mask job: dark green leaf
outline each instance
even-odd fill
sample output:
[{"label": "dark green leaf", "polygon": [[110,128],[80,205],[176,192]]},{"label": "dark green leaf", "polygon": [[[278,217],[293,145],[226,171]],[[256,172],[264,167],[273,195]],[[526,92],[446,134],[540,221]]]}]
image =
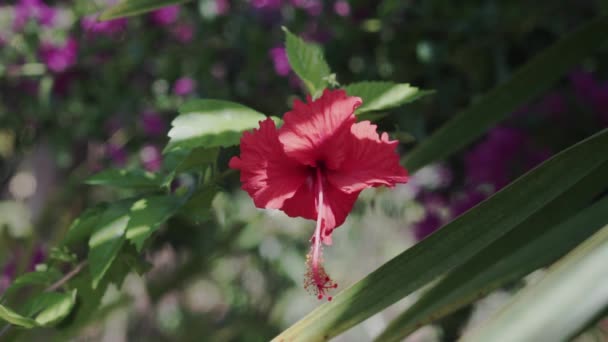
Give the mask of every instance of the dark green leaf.
[{"label": "dark green leaf", "polygon": [[8,296],[20,289],[27,286],[47,286],[53,283],[61,278],[62,274],[57,270],[53,268],[43,271],[36,271],[23,274],[16,278],[9,287],[4,294],[4,296]]},{"label": "dark green leaf", "polygon": [[187,103],[179,109],[180,115],[176,117],[172,123],[172,128],[168,134],[170,138],[166,151],[171,151],[179,148],[190,149],[199,147],[210,148],[222,146],[224,147],[238,144],[243,131],[259,127],[259,121],[265,120],[266,116],[248,107],[232,102],[217,100],[195,100]]},{"label": "dark green leaf", "polygon": [[438,319],[474,301],[484,294],[522,277],[540,267],[546,266],[573,248],[608,222],[608,197],[579,213],[561,224],[551,225],[581,208],[579,207],[606,188],[608,180],[605,176],[608,171],[608,163],[581,182],[574,188],[535,214],[508,234],[493,243],[464,264],[452,270],[437,284],[427,291],[409,308],[401,315],[389,324],[385,331],[376,339],[380,341],[400,341],[419,327]]},{"label": "dark green leaf", "polygon": [[560,196],[597,169],[608,160],[608,129],[603,131],[565,150],[520,178],[490,198],[456,219],[434,234],[391,260],[359,282],[335,296],[332,302],[322,305],[277,337],[277,340],[302,341],[315,341],[326,340],[337,335],[397,301],[452,269],[462,264],[496,240],[508,233],[535,213]]},{"label": "dark green leaf", "polygon": [[420,90],[419,88],[411,86],[405,83],[400,84],[391,82],[370,81],[351,84],[344,88],[349,96],[355,96],[360,97],[363,101],[362,105],[354,113],[359,114],[367,112],[391,109],[416,100],[422,97],[433,93],[433,91]]},{"label": "dark green leaf", "polygon": [[608,293],[606,286],[608,279],[608,227],[607,225],[548,270],[547,274],[537,283],[523,290],[502,310],[476,329],[470,331],[461,339],[465,341],[571,341],[573,334],[608,307]]},{"label": "dark green leaf", "polygon": [[608,17],[604,16],[590,22],[580,29],[565,37],[536,56],[522,67],[506,82],[493,89],[476,103],[458,114],[408,154],[405,164],[411,172],[437,160],[445,158],[473,141],[483,134],[491,127],[505,118],[519,107],[541,93],[553,84],[561,75],[570,70],[586,56],[596,49],[600,44],[608,38]]},{"label": "dark green leaf", "polygon": [[161,185],[162,181],[161,177],[157,174],[137,169],[133,170],[120,170],[112,169],[100,172],[85,180],[85,183],[92,185],[100,185],[117,187],[122,188],[157,188]]},{"label": "dark green leaf", "polygon": [[75,220],[74,220],[62,242],[62,245],[72,245],[89,238],[95,228],[99,223],[99,219],[106,209],[106,204],[102,204],[86,210]]},{"label": "dark green leaf", "polygon": [[49,326],[59,322],[68,316],[75,304],[77,290],[74,290],[68,293],[48,292],[44,292],[34,296],[30,297],[24,306],[23,312],[25,316],[32,317],[40,326]]},{"label": "dark green leaf", "polygon": [[129,220],[126,229],[126,238],[132,242],[136,247],[140,252],[144,243],[157,228],[171,216],[172,216],[182,203],[180,199],[170,196],[155,196],[141,199],[134,203],[129,212]]},{"label": "dark green leaf", "polygon": [[217,187],[213,185],[208,185],[200,188],[192,195],[186,203],[180,210],[180,212],[190,219],[194,220],[194,221],[199,223],[207,220],[210,218],[211,210],[211,204],[214,198],[218,191]]},{"label": "dark green leaf", "polygon": [[191,0],[123,0],[122,2],[106,10],[100,15],[99,20],[104,21],[128,16],[132,16],[148,12],[163,7],[187,2]]},{"label": "dark green leaf", "polygon": [[300,38],[290,32],[287,28],[283,27],[286,35],[286,52],[291,67],[303,82],[309,92],[313,97],[317,97],[328,84],[328,80],[331,75],[330,67],[325,60],[322,49],[318,44],[305,42]]},{"label": "dark green leaf", "polygon": [[165,178],[164,185],[169,186],[172,180],[181,173],[186,172],[204,172],[208,166],[215,165],[219,154],[219,148],[201,148],[189,149],[178,149],[168,153],[165,157],[165,161],[170,160],[170,170],[169,175]]}]

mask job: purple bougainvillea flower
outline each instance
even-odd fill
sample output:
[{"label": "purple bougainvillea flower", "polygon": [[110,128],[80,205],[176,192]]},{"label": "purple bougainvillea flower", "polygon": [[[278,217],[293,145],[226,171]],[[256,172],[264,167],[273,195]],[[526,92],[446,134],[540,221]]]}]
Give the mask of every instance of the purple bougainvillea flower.
[{"label": "purple bougainvillea flower", "polygon": [[277,10],[281,8],[283,4],[283,0],[252,0],[251,3],[252,6],[257,9],[272,10]]},{"label": "purple bougainvillea flower", "polygon": [[305,11],[310,15],[315,17],[318,16],[322,13],[323,7],[323,3],[319,0],[290,0],[292,5],[297,8],[303,9]]},{"label": "purple bougainvillea flower", "polygon": [[475,188],[473,188],[465,191],[465,192],[458,195],[456,197],[451,204],[450,215],[452,218],[456,218],[475,206],[487,198],[488,196],[487,194]]},{"label": "purple bougainvillea flower", "polygon": [[182,77],[178,79],[174,82],[173,89],[173,93],[178,96],[186,96],[191,94],[195,91],[196,83],[192,78],[188,77]]},{"label": "purple bougainvillea flower", "polygon": [[180,9],[179,5],[171,5],[173,6],[168,6],[155,10],[150,13],[150,20],[155,24],[159,26],[166,26],[175,23],[179,17]]},{"label": "purple bougainvillea flower", "polygon": [[114,165],[122,167],[126,165],[128,158],[127,152],[125,150],[123,146],[119,146],[114,144],[109,143],[106,148],[106,152],[110,159]]},{"label": "purple bougainvillea flower", "polygon": [[215,6],[216,14],[219,15],[224,15],[228,13],[230,9],[230,4],[228,0],[215,0]]},{"label": "purple bougainvillea flower", "polygon": [[160,149],[156,146],[152,145],[145,145],[141,150],[139,154],[141,163],[145,170],[152,172],[160,171],[162,164],[162,153]]},{"label": "purple bougainvillea flower", "polygon": [[76,63],[78,50],[78,44],[74,38],[68,38],[64,43],[58,44],[43,42],[40,48],[39,54],[41,59],[50,71],[58,73],[66,70]]},{"label": "purple bougainvillea flower", "polygon": [[350,6],[348,2],[343,0],[339,0],[334,3],[334,12],[338,15],[342,17],[346,17],[349,16],[351,11]]},{"label": "purple bougainvillea flower", "polygon": [[586,71],[580,70],[576,70],[569,75],[570,81],[577,97],[580,101],[588,103],[593,100],[593,94],[598,85],[592,74]]},{"label": "purple bougainvillea flower", "polygon": [[40,0],[19,0],[14,8],[13,24],[13,28],[16,32],[22,30],[28,20],[33,20],[37,22],[42,26],[51,27],[53,26],[56,18],[56,11],[54,8],[50,7]]},{"label": "purple bougainvillea flower", "polygon": [[149,136],[161,136],[165,134],[167,129],[167,125],[163,119],[158,113],[150,111],[145,111],[141,116],[141,124],[145,134]]},{"label": "purple bougainvillea flower", "polygon": [[272,60],[274,67],[276,73],[281,76],[287,76],[291,70],[291,68],[287,56],[285,48],[280,46],[272,48],[269,52],[270,57]]},{"label": "purple bougainvillea flower", "polygon": [[398,183],[405,183],[408,179],[407,171],[399,164],[399,155],[395,152],[398,142],[389,140],[388,133],[377,134],[377,127],[368,121],[356,122],[354,111],[363,102],[357,97],[349,97],[344,90],[325,90],[320,98],[313,101],[308,97],[307,103],[295,99],[292,111],[284,114],[284,123],[279,130],[270,118],[260,122],[259,129],[244,133],[241,139],[241,156],[230,159],[229,168],[240,170],[242,187],[253,199],[257,208],[280,209],[290,216],[316,220],[316,228],[311,240],[312,244],[307,260],[308,270],[305,281],[305,288],[322,298],[332,289],[337,286],[326,273],[322,265],[321,246],[331,244],[332,231],[343,223],[362,190],[383,185],[392,187]]},{"label": "purple bougainvillea flower", "polygon": [[126,18],[120,18],[112,20],[106,21],[99,21],[96,15],[90,15],[82,18],[81,22],[81,26],[84,31],[91,34],[96,34],[110,36],[114,35],[123,31],[126,29],[128,22]]},{"label": "purple bougainvillea flower", "polygon": [[195,31],[194,27],[192,25],[184,23],[179,23],[171,31],[174,37],[180,42],[185,44],[190,42],[193,40]]}]

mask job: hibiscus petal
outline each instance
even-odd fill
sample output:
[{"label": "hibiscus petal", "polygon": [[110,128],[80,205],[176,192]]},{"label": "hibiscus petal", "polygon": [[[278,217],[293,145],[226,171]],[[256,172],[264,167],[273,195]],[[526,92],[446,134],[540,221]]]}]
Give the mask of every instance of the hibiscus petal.
[{"label": "hibiscus petal", "polygon": [[376,130],[377,126],[372,124],[368,121],[362,121],[351,126],[351,134],[343,143],[343,148],[346,152],[346,157],[338,170],[327,170],[327,177],[330,183],[344,192],[349,193],[358,192],[366,188],[384,185],[391,187],[398,183],[406,183],[408,179],[407,171],[399,164],[399,157],[395,150],[398,145],[398,141],[390,141],[387,133],[383,133],[380,138]]},{"label": "hibiscus petal", "polygon": [[284,123],[279,132],[279,139],[284,146],[285,154],[305,165],[316,166],[319,161],[323,161],[328,168],[337,168],[344,158],[343,153],[331,153],[324,148],[330,146],[340,134],[348,133],[351,125],[355,122],[354,110],[361,104],[361,99],[357,97],[347,97],[345,90],[332,90],[326,89],[320,98],[314,101],[308,98],[308,104],[295,99],[293,109],[284,115]]},{"label": "hibiscus petal", "polygon": [[[322,235],[323,241],[327,245],[331,244],[331,239],[330,234],[335,228],[343,224],[347,216],[351,211],[356,200],[360,192],[346,193],[341,191],[333,186],[329,182],[324,181],[323,189],[324,193],[324,199],[323,203],[325,207],[323,221],[323,231]],[[282,209],[289,217],[301,217],[309,219],[316,220],[317,216],[316,197],[317,199],[316,187],[311,180],[303,184],[293,197],[285,201]]]},{"label": "hibiscus petal", "polygon": [[269,118],[260,122],[260,128],[243,134],[241,141],[241,156],[232,158],[229,163],[229,168],[241,170],[240,179],[242,183],[242,189],[249,193],[257,208],[270,208],[277,209],[281,207],[288,198],[292,197],[305,181],[308,174],[307,168],[288,158],[285,154],[282,146],[278,139],[277,130],[273,120]]}]

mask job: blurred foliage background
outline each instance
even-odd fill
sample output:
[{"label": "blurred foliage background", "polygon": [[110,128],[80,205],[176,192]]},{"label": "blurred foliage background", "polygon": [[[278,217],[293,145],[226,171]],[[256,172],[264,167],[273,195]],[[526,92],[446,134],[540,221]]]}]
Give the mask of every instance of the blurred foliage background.
[{"label": "blurred foliage background", "polygon": [[[212,98],[240,102],[267,115],[282,116],[305,91],[287,63],[281,26],[322,45],[340,84],[369,80],[407,82],[436,93],[410,105],[390,111],[376,120],[381,128],[400,140],[403,154],[458,111],[477,101],[479,96],[506,79],[531,57],[608,7],[605,1],[573,0],[563,1],[429,0],[425,1],[301,0],[201,0],[164,8],[141,16],[98,22],[95,14],[113,3],[105,0],[22,0],[1,2],[0,11],[0,294],[19,275],[45,262],[74,219],[88,206],[129,196],[133,190],[100,188],[83,184],[82,180],[105,168],[141,168],[154,173],[164,168],[162,149],[178,106],[192,98]],[[69,325],[68,334],[73,340],[126,341],[267,341],[320,304],[301,287],[312,222],[288,218],[280,212],[255,209],[250,198],[240,191],[237,174],[227,174],[222,191],[213,197],[211,213],[199,213],[205,218],[193,222],[176,217],[167,222],[144,254],[151,268],[145,275],[129,274],[121,286],[110,287],[103,297],[103,310],[87,321]],[[464,151],[446,161],[423,168],[406,184],[391,191],[373,190],[364,192],[345,225],[336,231],[334,246],[326,249],[326,267],[345,288],[557,152],[608,125],[608,51],[605,46],[563,77],[551,90],[522,107]],[[410,336],[409,341],[451,341],[501,306],[522,283],[517,282]],[[408,297],[335,340],[370,341],[412,300]],[[55,331],[34,331],[19,337],[24,340],[44,340]],[[236,147],[221,150],[219,167],[224,170]],[[590,334],[604,341],[608,333],[601,326]]]}]

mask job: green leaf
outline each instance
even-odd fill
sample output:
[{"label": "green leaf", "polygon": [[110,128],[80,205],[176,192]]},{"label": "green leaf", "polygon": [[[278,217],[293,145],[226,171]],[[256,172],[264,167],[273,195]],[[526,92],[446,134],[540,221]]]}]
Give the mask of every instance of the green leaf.
[{"label": "green leaf", "polygon": [[51,268],[44,271],[39,271],[29,272],[19,276],[14,280],[10,286],[5,292],[3,296],[4,297],[10,296],[12,294],[16,291],[24,287],[29,286],[47,286],[53,283],[61,278],[62,275],[57,269]]},{"label": "green leaf", "polygon": [[547,89],[566,72],[570,70],[608,38],[608,17],[604,16],[592,21],[562,39],[536,56],[522,67],[517,70],[509,80],[495,88],[485,95],[476,103],[458,114],[409,153],[405,161],[407,168],[412,172],[430,163],[447,157],[473,141],[483,134],[491,127],[505,118],[523,104],[540,94]]},{"label": "green leaf", "polygon": [[186,172],[204,172],[208,166],[215,165],[219,154],[219,148],[208,148],[198,147],[200,148],[188,149],[177,149],[167,154],[165,158],[166,164],[170,164],[170,171],[164,181],[164,186],[169,186],[175,177],[181,173]]},{"label": "green leaf", "polygon": [[162,181],[161,177],[157,174],[138,169],[132,170],[120,170],[113,169],[100,172],[85,180],[85,184],[110,186],[122,188],[134,188],[138,189],[153,188],[157,188],[161,185]]},{"label": "green leaf", "polygon": [[493,243],[464,264],[452,270],[437,284],[427,291],[410,307],[402,314],[390,323],[384,332],[378,337],[376,341],[400,341],[419,327],[441,318],[474,301],[493,290],[518,279],[541,267],[548,265],[583,241],[608,222],[608,196],[564,222],[552,226],[553,222],[561,221],[562,217],[569,216],[596,195],[606,188],[608,180],[605,176],[608,171],[607,163],[592,175],[587,177],[573,189],[539,211],[508,234]]},{"label": "green leaf", "polygon": [[73,222],[69,228],[67,233],[62,242],[63,246],[73,245],[89,238],[93,231],[95,226],[99,224],[99,219],[108,206],[104,204],[101,204],[86,210],[76,219]]},{"label": "green leaf", "polygon": [[363,82],[351,84],[344,88],[349,96],[355,96],[360,97],[363,101],[362,105],[356,110],[355,114],[359,114],[367,112],[383,110],[398,107],[402,105],[416,100],[422,97],[433,93],[433,91],[422,90],[405,83],[400,84],[391,82],[370,81],[372,82]]},{"label": "green leaf", "polygon": [[332,301],[321,306],[278,336],[275,340],[304,341],[315,341],[326,340],[346,330],[397,301],[452,269],[462,264],[496,240],[508,233],[535,213],[560,196],[597,169],[608,160],[608,129],[603,131],[563,151],[520,178],[490,198],[453,221],[431,236],[402,253],[385,264],[362,280],[335,296]]},{"label": "green leaf", "polygon": [[180,210],[180,212],[190,219],[198,223],[204,222],[210,218],[211,214],[211,204],[219,189],[214,185],[210,184],[199,188],[188,200]]},{"label": "green leaf", "polygon": [[259,127],[259,121],[265,120],[266,116],[250,108],[239,104],[226,101],[208,99],[191,101],[185,104],[179,109],[180,115],[176,117],[172,123],[172,128],[169,132],[170,142],[164,151],[168,152],[179,148],[190,149],[200,147],[211,148],[220,146],[224,147],[238,144],[243,131]]},{"label": "green leaf", "polygon": [[571,339],[573,334],[608,307],[608,293],[606,285],[608,281],[608,225],[599,231],[552,267],[538,283],[523,290],[501,311],[480,327],[469,332],[463,336],[462,341],[566,341]]},{"label": "green leaf", "polygon": [[129,211],[132,205],[125,205],[124,202],[119,204],[113,205],[104,212],[100,219],[99,226],[89,239],[89,252],[88,256],[89,266],[92,277],[92,287],[96,288],[110,267],[124,243],[126,230],[129,220]]},{"label": "green leaf", "polygon": [[283,27],[286,37],[286,52],[290,66],[303,82],[310,94],[314,97],[318,97],[326,87],[331,76],[330,68],[325,60],[322,49],[318,44],[306,42],[297,36],[291,33],[287,28]]},{"label": "green leaf", "polygon": [[130,210],[129,214],[130,218],[126,228],[126,238],[132,242],[136,247],[137,251],[141,251],[144,243],[160,225],[172,216],[183,202],[179,199],[171,196],[155,196],[141,199],[134,203]]},{"label": "green leaf", "polygon": [[37,324],[44,326],[49,326],[59,322],[69,315],[76,302],[76,296],[77,290],[74,290],[68,293],[48,292],[44,292],[29,298],[23,310],[25,316],[33,317]]},{"label": "green leaf", "polygon": [[144,13],[163,7],[187,2],[191,0],[123,0],[122,2],[106,10],[99,16],[99,20],[105,21],[122,17],[138,15]]},{"label": "green leaf", "polygon": [[30,329],[38,326],[37,322],[29,318],[25,317],[6,307],[0,304],[0,319],[1,319],[14,325]]}]

